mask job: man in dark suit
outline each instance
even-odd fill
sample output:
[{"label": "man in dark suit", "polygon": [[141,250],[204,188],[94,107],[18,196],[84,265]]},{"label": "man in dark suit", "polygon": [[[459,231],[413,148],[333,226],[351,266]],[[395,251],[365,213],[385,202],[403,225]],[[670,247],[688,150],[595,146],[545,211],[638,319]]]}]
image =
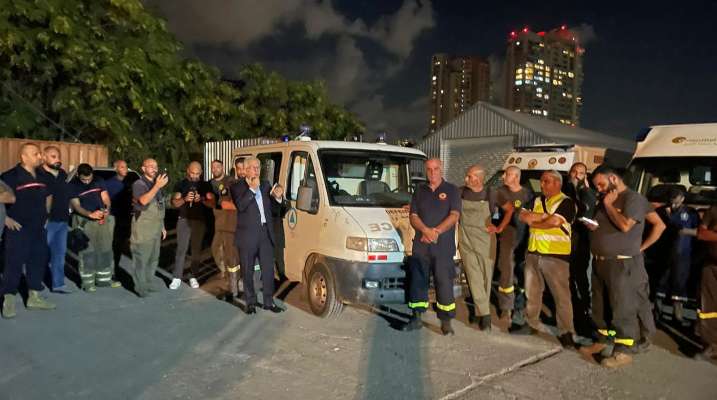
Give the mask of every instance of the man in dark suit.
[{"label": "man in dark suit", "polygon": [[261,268],[263,300],[263,308],[274,313],[279,313],[285,310],[273,303],[274,285],[274,246],[276,242],[273,230],[272,205],[272,191],[268,182],[260,182],[260,161],[252,156],[244,160],[245,180],[239,182],[231,187],[231,194],[237,210],[237,226],[235,240],[236,245],[239,251],[241,268],[244,282],[244,295],[247,315],[256,313],[257,298],[254,288],[253,276],[255,261],[258,257]]}]

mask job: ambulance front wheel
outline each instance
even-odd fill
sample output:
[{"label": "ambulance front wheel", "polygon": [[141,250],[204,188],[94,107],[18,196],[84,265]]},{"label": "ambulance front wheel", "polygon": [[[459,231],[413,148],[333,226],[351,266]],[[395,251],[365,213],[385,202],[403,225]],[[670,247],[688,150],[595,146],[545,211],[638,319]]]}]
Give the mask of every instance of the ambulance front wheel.
[{"label": "ambulance front wheel", "polygon": [[335,280],[330,270],[323,263],[317,263],[312,267],[307,284],[308,296],[309,305],[313,314],[323,318],[333,318],[340,315],[343,308],[343,304],[337,296]]}]

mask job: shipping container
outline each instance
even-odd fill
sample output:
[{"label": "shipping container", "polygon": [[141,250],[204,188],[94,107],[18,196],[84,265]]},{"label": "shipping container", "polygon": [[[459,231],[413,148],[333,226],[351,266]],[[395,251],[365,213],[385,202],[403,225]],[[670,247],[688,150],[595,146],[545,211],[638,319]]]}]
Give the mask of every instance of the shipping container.
[{"label": "shipping container", "polygon": [[104,167],[109,166],[109,155],[107,147],[103,145],[93,144],[50,141],[34,140],[22,138],[0,138],[0,171],[3,172],[15,166],[19,161],[20,148],[26,143],[33,143],[39,146],[41,151],[48,146],[53,145],[59,148],[64,169],[69,172],[82,163],[87,163],[95,167]]}]

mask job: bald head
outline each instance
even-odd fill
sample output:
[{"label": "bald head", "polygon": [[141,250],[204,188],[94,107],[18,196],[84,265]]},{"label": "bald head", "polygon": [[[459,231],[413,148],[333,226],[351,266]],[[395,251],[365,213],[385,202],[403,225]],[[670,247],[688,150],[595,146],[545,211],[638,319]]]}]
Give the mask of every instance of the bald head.
[{"label": "bald head", "polygon": [[479,164],[474,164],[467,169],[465,179],[465,184],[470,188],[475,191],[480,191],[482,190],[485,178],[485,169]]},{"label": "bald head", "polygon": [[143,161],[141,169],[144,175],[147,179],[152,180],[156,178],[158,170],[158,166],[157,161],[151,158],[148,158]]},{"label": "bald head", "polygon": [[20,151],[20,160],[21,164],[24,168],[29,170],[33,170],[41,165],[42,161],[42,156],[39,148],[36,144],[32,143],[26,143],[21,146]]},{"label": "bald head", "polygon": [[503,180],[505,185],[511,187],[520,186],[521,169],[515,166],[510,166],[506,168],[506,169],[503,175]]},{"label": "bald head", "polygon": [[188,166],[186,171],[187,179],[190,181],[195,182],[200,180],[202,172],[202,167],[200,163],[196,161],[192,161]]}]

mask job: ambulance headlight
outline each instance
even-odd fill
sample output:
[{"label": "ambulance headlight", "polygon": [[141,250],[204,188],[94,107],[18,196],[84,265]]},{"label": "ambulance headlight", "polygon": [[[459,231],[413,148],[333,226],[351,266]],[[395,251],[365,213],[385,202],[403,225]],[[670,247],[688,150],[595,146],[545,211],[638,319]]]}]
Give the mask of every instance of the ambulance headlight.
[{"label": "ambulance headlight", "polygon": [[360,251],[367,251],[368,244],[368,240],[366,238],[358,237],[347,237],[346,242],[346,248],[348,249]]},{"label": "ambulance headlight", "polygon": [[368,239],[368,252],[398,252],[398,246],[397,242],[393,239]]},{"label": "ambulance headlight", "polygon": [[373,238],[351,237],[347,237],[346,242],[346,248],[352,250],[374,252],[399,252],[397,241],[393,239]]}]

